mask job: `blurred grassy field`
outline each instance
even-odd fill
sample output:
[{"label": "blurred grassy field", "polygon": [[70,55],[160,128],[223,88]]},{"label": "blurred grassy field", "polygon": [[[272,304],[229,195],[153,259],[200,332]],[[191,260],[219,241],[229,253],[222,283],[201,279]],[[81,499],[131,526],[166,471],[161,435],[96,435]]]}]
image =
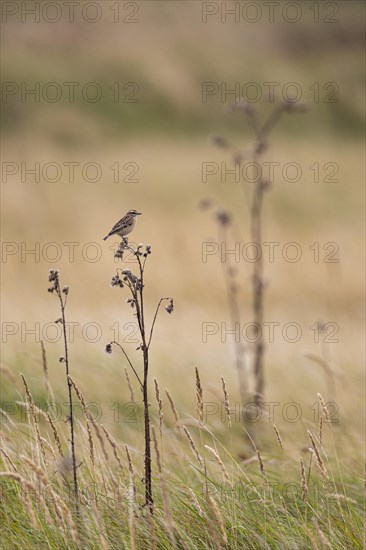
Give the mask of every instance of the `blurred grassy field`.
[{"label": "blurred grassy field", "polygon": [[[1,226],[3,242],[42,250],[50,242],[57,243],[63,255],[57,263],[18,254],[2,259],[2,321],[32,326],[38,321],[41,327],[59,317],[56,300],[46,292],[48,269],[60,268],[62,283],[71,286],[67,311],[68,321],[99,324],[103,335],[98,343],[85,342],[80,327],[75,328],[75,341],[71,346],[72,373],[87,391],[88,400],[98,402],[105,410],[117,400],[129,400],[122,376],[122,357],[105,355],[104,345],[114,337],[110,328],[116,321],[122,325],[133,320],[122,290],[108,288],[116,267],[110,242],[101,238],[130,207],[142,212],[133,235],[135,241],[152,245],[153,254],[149,259],[146,295],[150,319],[160,295],[175,298],[175,314],[159,317],[152,354],[152,375],[171,390],[184,416],[194,414],[194,366],[198,366],[207,389],[206,400],[217,399],[221,375],[225,376],[233,401],[239,398],[231,338],[224,344],[218,335],[202,342],[202,322],[230,323],[221,263],[218,254],[202,261],[203,244],[217,239],[217,229],[211,214],[198,209],[199,202],[206,197],[230,210],[245,242],[249,240],[249,213],[241,185],[230,179],[223,184],[218,175],[202,183],[202,162],[231,163],[229,154],[212,146],[209,135],[219,134],[246,150],[252,139],[246,120],[239,114],[229,114],[217,95],[202,103],[202,83],[264,82],[299,83],[309,110],[305,115],[285,115],[272,134],[266,161],[299,163],[304,175],[298,183],[288,183],[279,174],[266,198],[263,241],[300,244],[304,255],[298,263],[285,262],[279,255],[274,263],[266,262],[266,320],[282,323],[298,322],[304,334],[298,343],[289,343],[279,336],[266,350],[266,400],[284,403],[296,400],[307,412],[300,426],[277,420],[293,443],[292,451],[295,455],[306,442],[306,431],[317,392],[328,394],[323,370],[304,356],[306,350],[325,357],[341,376],[336,381],[336,400],[339,407],[339,447],[352,445],[352,452],[342,455],[348,473],[363,453],[364,259],[364,97],[363,6],[361,2],[340,2],[339,24],[314,24],[305,2],[300,3],[305,14],[300,23],[221,23],[217,18],[202,24],[200,2],[151,2],[139,2],[139,23],[118,25],[107,19],[93,25],[77,19],[75,23],[3,24],[2,80],[13,82],[99,82],[103,89],[102,101],[87,103],[79,97],[72,105],[64,99],[56,103],[21,101],[16,94],[2,104],[2,162],[48,163],[97,162],[104,172],[100,181],[88,184],[77,168],[75,182],[68,181],[66,169],[58,183],[21,181],[18,173],[2,183]],[[3,340],[2,363],[17,377],[23,371],[35,395],[41,398],[44,388],[39,345],[31,334],[23,339],[20,332]],[[61,342],[45,344],[53,387],[61,400],[64,392],[64,371],[57,361],[63,350]],[[238,264],[243,320],[251,321],[251,263],[242,261]],[[309,327],[318,321],[338,323],[340,342],[323,346],[315,341]],[[310,247],[314,242],[339,244],[339,263],[315,263]],[[109,86],[116,82],[138,84],[138,103],[114,102]],[[315,102],[310,86],[334,81],[339,87],[339,100],[335,103]],[[138,183],[114,182],[110,165],[129,162],[138,164]],[[310,165],[339,164],[338,183],[315,182]],[[14,386],[3,376],[3,401],[14,399],[23,392],[20,381]],[[97,243],[102,255],[98,262],[85,261],[80,250],[88,243]],[[264,119],[273,105],[261,101],[254,106]],[[74,263],[70,261],[66,243],[77,243]],[[211,425],[225,438],[225,430],[216,417]],[[106,413],[106,426],[121,433]],[[138,360],[137,344],[131,344],[131,355]]]},{"label": "blurred grassy field", "polygon": [[[260,82],[299,83],[310,112],[302,116],[286,116],[275,130],[266,160],[299,163],[304,173],[299,183],[287,183],[279,174],[266,200],[264,241],[298,242],[304,250],[302,261],[292,264],[279,259],[265,268],[268,277],[267,312],[269,320],[295,320],[305,327],[321,318],[341,324],[340,344],[333,346],[334,359],[348,375],[358,376],[362,347],[362,296],[364,275],[362,266],[364,174],[363,130],[363,67],[361,6],[360,2],[341,2],[339,24],[314,24],[304,3],[302,21],[294,27],[281,19],[272,25],[264,20],[254,24],[222,22],[216,17],[205,24],[201,22],[201,4],[196,2],[172,3],[141,2],[138,23],[120,26],[103,20],[94,26],[83,21],[16,25],[11,22],[4,25],[3,80],[23,82],[99,82],[105,93],[98,103],[60,101],[56,103],[21,101],[15,94],[3,106],[3,161],[33,163],[98,162],[103,172],[100,182],[86,183],[78,167],[74,183],[69,182],[65,168],[59,182],[34,183],[30,175],[23,184],[15,174],[2,184],[2,234],[4,242],[28,243],[39,242],[41,251],[48,242],[57,242],[63,254],[57,265],[71,290],[69,315],[78,321],[99,321],[105,334],[116,319],[129,319],[129,313],[107,286],[115,268],[109,244],[100,240],[109,228],[130,206],[143,211],[134,235],[136,241],[151,243],[154,253],[151,260],[148,297],[151,306],[162,293],[174,296],[177,304],[175,317],[161,320],[156,351],[163,373],[190,370],[193,362],[201,363],[203,369],[232,372],[230,343],[201,344],[202,320],[228,319],[221,265],[217,255],[202,263],[202,243],[216,238],[215,223],[197,207],[200,200],[209,197],[232,211],[245,241],[249,239],[248,211],[240,185],[230,180],[221,184],[219,175],[202,183],[202,162],[230,162],[230,156],[210,145],[208,134],[218,133],[246,149],[252,140],[245,119],[228,113],[217,95],[202,103],[201,82],[235,83]],[[55,304],[45,291],[47,270],[56,265],[29,255],[24,263],[19,252],[2,264],[3,320],[47,323],[54,315]],[[299,360],[300,347],[311,347],[311,340],[296,347],[282,341],[268,350],[268,376],[271,381],[273,368],[288,373],[288,362]],[[114,103],[106,87],[116,82],[137,82],[139,103]],[[313,263],[311,243],[339,243],[339,264]],[[109,165],[134,161],[138,166],[138,183],[114,183]],[[314,102],[310,86],[315,83],[337,82],[340,100],[335,103]],[[338,183],[315,183],[310,167],[314,162],[339,164]],[[102,355],[102,343],[85,345],[80,337],[74,345],[90,358],[95,377],[101,376],[99,361],[112,363]],[[247,323],[250,319],[250,263],[240,262],[243,309]],[[34,346],[30,336],[24,346],[15,335],[4,348],[4,360],[8,364]],[[89,242],[97,242],[103,257],[96,263],[85,261],[80,251]],[[70,263],[66,242],[76,242],[75,263]],[[255,105],[263,118],[273,106],[262,102]],[[92,365],[93,353],[99,356],[98,365]],[[267,390],[275,391],[275,375]]]},{"label": "blurred grassy field", "polygon": [[[84,101],[48,103],[20,102],[16,95],[3,106],[3,161],[33,163],[99,163],[103,174],[100,181],[88,184],[77,167],[75,181],[70,183],[66,167],[59,182],[34,183],[30,175],[23,184],[15,174],[2,184],[2,233],[4,242],[16,242],[21,248],[40,242],[41,257],[10,255],[2,266],[3,320],[30,324],[40,320],[41,326],[54,318],[56,304],[45,291],[48,268],[59,267],[63,281],[71,286],[69,314],[77,323],[98,322],[103,330],[102,342],[87,344],[77,330],[73,354],[88,356],[88,371],[97,381],[115,360],[103,355],[103,345],[112,333],[108,328],[116,321],[128,322],[130,313],[107,284],[115,269],[111,247],[100,240],[109,228],[130,206],[143,212],[134,234],[135,240],[153,245],[148,295],[151,309],[159,295],[174,295],[177,305],[174,319],[161,319],[155,351],[158,360],[155,369],[174,381],[176,372],[188,372],[197,361],[208,374],[223,372],[236,384],[230,341],[224,345],[218,337],[202,344],[202,321],[228,321],[225,290],[219,255],[202,262],[202,244],[216,238],[216,227],[209,215],[199,210],[198,201],[208,197],[231,210],[245,241],[249,240],[248,208],[240,185],[229,178],[222,184],[218,175],[202,183],[202,162],[226,162],[230,168],[230,155],[215,149],[207,138],[212,132],[223,135],[243,149],[249,147],[251,138],[245,118],[225,112],[225,105],[217,95],[202,103],[201,82],[235,83],[262,82],[299,83],[310,111],[305,115],[286,116],[274,131],[266,160],[299,163],[304,174],[298,183],[285,182],[279,171],[270,194],[266,198],[264,240],[282,243],[298,242],[304,251],[300,263],[284,262],[279,252],[275,262],[266,264],[268,320],[300,323],[305,335],[297,345],[281,341],[268,347],[268,393],[277,393],[276,380],[280,371],[296,381],[299,362],[310,389],[321,389],[321,374],[304,363],[300,350],[315,347],[308,326],[322,319],[340,324],[340,343],[332,346],[333,359],[349,377],[361,377],[363,268],[361,260],[363,237],[363,61],[360,2],[342,2],[339,24],[314,24],[304,4],[304,17],[296,28],[280,20],[274,25],[265,21],[254,24],[222,22],[217,18],[202,24],[200,3],[140,3],[139,24],[122,25],[100,22],[96,26],[77,20],[75,24],[18,24],[16,35],[11,22],[4,26],[3,73],[6,81],[27,82],[98,82],[103,88],[103,98],[95,104]],[[116,82],[137,82],[139,103],[115,103],[106,87]],[[314,263],[310,246],[314,243],[338,242],[340,263]],[[8,365],[35,346],[31,335],[22,343],[17,333],[3,348],[4,360]],[[315,102],[310,87],[314,83],[337,82],[340,100],[334,103]],[[339,164],[338,183],[315,183],[310,165],[331,162]],[[250,322],[250,287],[251,263],[239,262],[244,320]],[[137,183],[114,183],[111,164],[133,162],[138,165]],[[97,242],[102,256],[95,264],[84,259],[80,250],[89,242]],[[57,242],[62,255],[56,266],[41,256],[48,242]],[[263,119],[273,106],[263,102],[254,104]],[[75,262],[71,264],[67,242],[77,242]],[[49,345],[48,353],[59,355],[58,346]]]}]

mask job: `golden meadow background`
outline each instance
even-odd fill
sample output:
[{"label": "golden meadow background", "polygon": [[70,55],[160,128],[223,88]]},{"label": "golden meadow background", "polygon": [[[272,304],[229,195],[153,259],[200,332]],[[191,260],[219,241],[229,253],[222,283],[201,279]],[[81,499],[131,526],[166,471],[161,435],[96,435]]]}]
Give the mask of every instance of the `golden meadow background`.
[{"label": "golden meadow background", "polygon": [[[220,21],[219,14],[202,23],[202,2],[138,1],[137,23],[114,23],[108,2],[101,2],[103,18],[94,24],[83,21],[78,10],[73,24],[64,17],[56,23],[11,17],[3,27],[2,80],[21,84],[79,82],[74,103],[68,102],[66,94],[56,103],[20,99],[19,93],[2,100],[2,162],[39,164],[77,162],[75,181],[70,183],[66,167],[59,182],[33,182],[31,175],[22,183],[19,173],[2,182],[2,240],[31,248],[53,242],[61,246],[62,256],[55,264],[28,254],[23,262],[20,253],[2,259],[2,321],[19,324],[19,332],[3,341],[2,364],[16,376],[16,387],[3,375],[3,400],[17,399],[21,388],[18,373],[24,372],[35,397],[41,400],[44,390],[39,344],[32,335],[21,338],[21,322],[27,328],[50,323],[59,317],[57,300],[46,292],[48,269],[60,268],[62,284],[71,286],[66,318],[78,324],[70,351],[71,371],[89,400],[100,404],[104,411],[102,421],[113,431],[124,427],[114,425],[109,405],[130,400],[123,374],[124,360],[116,351],[112,356],[104,354],[104,345],[114,337],[110,327],[119,322],[121,340],[130,332],[122,327],[135,319],[126,303],[127,292],[108,287],[116,268],[110,241],[101,239],[130,207],[142,211],[132,240],[152,245],[153,253],[148,262],[146,295],[150,319],[159,296],[175,297],[175,313],[171,316],[161,313],[152,350],[152,376],[171,391],[183,415],[194,412],[194,367],[198,365],[205,388],[205,401],[217,401],[221,374],[225,376],[232,403],[239,399],[232,340],[222,343],[218,334],[202,343],[202,322],[230,323],[220,256],[216,255],[202,263],[202,243],[217,239],[216,225],[210,213],[199,210],[198,203],[207,197],[229,209],[239,226],[245,242],[250,240],[248,209],[240,186],[230,178],[222,184],[218,175],[202,183],[202,162],[226,162],[230,167],[230,154],[214,148],[209,134],[219,134],[246,149],[252,140],[245,117],[227,112],[218,94],[202,103],[202,82],[235,83],[262,82],[299,83],[310,111],[305,115],[285,116],[273,132],[266,160],[300,163],[303,173],[300,183],[286,183],[279,172],[271,192],[265,197],[264,240],[285,243],[296,241],[303,249],[303,258],[297,263],[285,262],[279,252],[274,263],[264,265],[267,282],[265,319],[280,323],[297,322],[303,329],[299,343],[286,343],[279,333],[266,352],[266,400],[284,403],[295,400],[303,407],[303,422],[296,426],[296,449],[306,444],[306,429],[318,391],[328,396],[323,369],[303,355],[307,350],[326,358],[338,373],[336,394],[341,431],[354,448],[363,444],[363,358],[364,346],[363,306],[364,182],[363,103],[364,81],[363,24],[364,9],[361,2],[337,2],[339,23],[315,23],[307,3],[298,3],[304,12],[299,23],[288,23],[279,15],[272,24],[265,16],[257,23]],[[62,342],[45,342],[51,380],[58,399],[64,399],[64,369],[57,359],[63,353]],[[339,324],[339,343],[321,346],[308,328],[318,320]],[[251,321],[250,300],[251,264],[243,261],[238,264],[244,322]],[[309,246],[315,243],[335,242],[339,245],[339,263],[315,263]],[[309,165],[336,162],[339,166],[338,183],[316,183]],[[114,182],[110,166],[116,163],[138,163],[138,183]],[[114,102],[110,87],[114,82],[138,84],[137,103]],[[323,83],[338,83],[338,103],[315,102],[310,86]],[[101,180],[91,184],[83,179],[80,168],[87,162],[97,162],[103,171]],[[86,102],[79,91],[88,82],[99,82],[103,96],[96,103]],[[99,342],[85,342],[81,328],[89,322],[99,323],[103,335]],[[85,261],[80,250],[91,241],[99,245],[102,256],[96,263]],[[69,261],[67,242],[81,243],[75,250],[75,262]],[[274,418],[284,432],[295,429],[279,415]],[[267,102],[254,103],[263,118],[271,109]],[[135,344],[124,343],[134,359],[140,360]],[[219,427],[219,417],[211,421]]]}]

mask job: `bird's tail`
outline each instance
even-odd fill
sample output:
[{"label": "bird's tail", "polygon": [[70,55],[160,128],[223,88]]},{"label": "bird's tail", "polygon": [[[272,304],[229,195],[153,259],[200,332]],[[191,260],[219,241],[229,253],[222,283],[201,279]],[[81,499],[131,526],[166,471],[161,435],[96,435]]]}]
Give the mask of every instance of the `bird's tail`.
[{"label": "bird's tail", "polygon": [[107,239],[110,235],[109,234],[103,238],[103,240],[107,240]]}]

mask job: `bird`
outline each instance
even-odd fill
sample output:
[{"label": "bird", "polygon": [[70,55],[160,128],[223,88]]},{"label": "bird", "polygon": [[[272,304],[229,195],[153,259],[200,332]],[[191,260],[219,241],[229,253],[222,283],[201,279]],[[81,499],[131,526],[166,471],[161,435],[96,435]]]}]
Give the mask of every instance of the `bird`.
[{"label": "bird", "polygon": [[141,215],[141,212],[136,211],[135,209],[131,209],[115,224],[109,233],[105,236],[103,240],[105,240],[109,237],[113,235],[117,235],[122,238],[126,236],[131,233],[134,228],[136,224],[136,216]]}]

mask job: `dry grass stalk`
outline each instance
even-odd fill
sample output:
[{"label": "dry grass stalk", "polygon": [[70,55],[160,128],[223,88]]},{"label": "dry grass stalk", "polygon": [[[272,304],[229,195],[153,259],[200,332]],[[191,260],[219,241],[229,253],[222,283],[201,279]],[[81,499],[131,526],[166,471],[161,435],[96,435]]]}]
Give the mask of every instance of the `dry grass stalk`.
[{"label": "dry grass stalk", "polygon": [[135,496],[137,493],[137,489],[135,481],[135,474],[132,461],[131,455],[129,449],[127,445],[125,445],[126,454],[127,458],[128,467],[132,484],[133,490]]},{"label": "dry grass stalk", "polygon": [[305,466],[302,457],[300,458],[301,474],[301,490],[302,498],[303,502],[306,502],[308,493],[308,489],[306,477]]},{"label": "dry grass stalk", "polygon": [[263,461],[260,453],[258,449],[256,449],[258,461],[259,461],[260,469],[261,472],[268,484],[268,481],[265,470],[264,466],[264,462]]},{"label": "dry grass stalk", "polygon": [[186,426],[183,425],[183,430],[186,436],[195,455],[201,467],[204,467],[203,461],[194,442],[190,433],[186,427]]},{"label": "dry grass stalk", "polygon": [[41,340],[40,345],[41,343],[42,364],[43,371],[45,379],[47,395],[48,397],[48,401],[53,402],[55,401],[54,396],[51,385],[50,385],[48,373],[48,367],[46,353],[43,341]]},{"label": "dry grass stalk", "polygon": [[352,497],[347,497],[347,496],[340,493],[328,493],[326,496],[327,499],[334,499],[338,501],[341,501],[346,502],[352,504],[357,504],[357,502],[356,500],[351,498]]},{"label": "dry grass stalk", "polygon": [[[216,502],[213,497],[210,495],[208,497],[208,506],[214,519],[216,523],[217,528],[220,533],[225,544],[226,545],[228,541],[226,532],[222,516]],[[222,548],[221,544],[218,548]]]},{"label": "dry grass stalk", "polygon": [[319,539],[321,543],[322,548],[332,548],[331,544],[330,543],[321,529],[320,529],[318,521],[315,517],[314,519],[314,523]]},{"label": "dry grass stalk", "polygon": [[109,457],[105,447],[104,441],[99,429],[98,425],[92,416],[90,416],[90,420],[93,426],[95,432],[100,444],[105,460],[108,461],[109,459]]},{"label": "dry grass stalk", "polygon": [[[53,490],[49,479],[44,470],[38,466],[26,456],[21,456],[22,460],[29,465],[30,469],[34,472],[37,478],[41,485],[43,485],[45,491],[50,495],[54,510],[60,524],[64,526],[64,520],[63,516],[62,511],[58,504],[58,496],[56,496]],[[49,511],[45,502],[45,510]],[[43,496],[41,498],[44,503]],[[47,503],[50,501],[47,499]]]},{"label": "dry grass stalk", "polygon": [[2,448],[0,448],[0,450],[7,460],[15,472],[16,470],[17,472],[17,468],[12,460],[6,451]]},{"label": "dry grass stalk", "polygon": [[56,461],[56,455],[54,449],[49,441],[42,437],[41,436],[41,440],[44,446],[48,448],[50,451],[54,460]]},{"label": "dry grass stalk", "polygon": [[283,451],[283,446],[282,439],[280,435],[279,431],[276,425],[274,424],[273,423],[273,428],[275,432],[278,442],[282,451]]},{"label": "dry grass stalk", "polygon": [[37,417],[35,405],[30,391],[26,380],[23,374],[21,374],[21,376],[26,392],[28,398],[29,406],[32,415],[35,428],[37,441],[42,455],[44,460],[46,460],[46,458],[44,449],[43,444],[40,433],[38,420]]},{"label": "dry grass stalk", "polygon": [[175,425],[179,432],[181,432],[181,425],[178,413],[175,406],[174,402],[168,390],[166,389],[165,388],[165,392],[169,402],[174,417]]},{"label": "dry grass stalk", "polygon": [[117,444],[113,438],[102,423],[100,425],[113,451],[114,456],[123,474],[125,473],[125,471],[117,451]]},{"label": "dry grass stalk", "polygon": [[222,387],[224,395],[224,399],[225,409],[228,421],[228,425],[230,429],[231,427],[231,422],[230,405],[229,398],[226,386],[226,384],[225,380],[223,376],[221,376]]},{"label": "dry grass stalk", "polygon": [[129,542],[131,550],[137,550],[136,542],[136,538],[135,515],[136,517],[135,508],[135,484],[131,474],[130,475],[130,483],[131,489],[129,492],[129,499],[128,497],[129,507],[128,522],[130,538]]},{"label": "dry grass stalk", "polygon": [[49,413],[47,413],[47,418],[52,430],[53,434],[60,456],[63,457],[64,455],[62,449],[61,443],[56,427]]},{"label": "dry grass stalk", "polygon": [[150,509],[148,509],[146,515],[148,522],[150,537],[150,548],[153,550],[157,550],[158,548],[158,542],[156,534],[155,527],[152,514],[151,513]]},{"label": "dry grass stalk", "polygon": [[163,473],[163,467],[157,439],[155,429],[153,426],[151,429],[154,446],[155,450],[157,465],[158,465],[159,477],[163,499],[164,512],[168,534],[170,540],[173,548],[177,548],[174,532],[173,520],[171,510],[168,493],[166,486],[165,479]]},{"label": "dry grass stalk", "polygon": [[33,408],[31,408],[30,404],[26,402],[22,401],[15,401],[15,403],[21,407],[23,407],[27,413],[29,413],[33,415],[33,413],[37,414],[45,419],[47,419],[47,413],[46,413],[33,402]]},{"label": "dry grass stalk", "polygon": [[212,448],[207,445],[204,445],[206,449],[210,452],[215,459],[221,470],[223,474],[224,478],[231,488],[233,488],[233,485],[230,479],[229,475],[225,466],[216,450]]},{"label": "dry grass stalk", "polygon": [[134,392],[133,388],[128,372],[127,368],[125,366],[124,370],[127,383],[130,393],[130,398],[132,403],[135,403]]},{"label": "dry grass stalk", "polygon": [[312,446],[320,471],[322,475],[325,479],[328,479],[328,477],[324,463],[320,455],[317,445],[313,436],[311,432],[308,430],[309,439],[310,439]]},{"label": "dry grass stalk", "polygon": [[281,501],[282,508],[285,514],[286,512],[287,514],[287,509],[286,502],[283,496],[281,495],[280,499]]},{"label": "dry grass stalk", "polygon": [[329,411],[327,407],[321,394],[317,392],[317,396],[321,404],[323,412],[325,418],[327,423],[331,423]]},{"label": "dry grass stalk", "polygon": [[161,458],[158,446],[155,429],[153,426],[151,429],[152,433],[152,437],[154,445],[157,463],[158,467],[159,475],[163,474],[162,473],[162,465]]},{"label": "dry grass stalk", "polygon": [[163,420],[164,417],[163,412],[163,404],[161,398],[159,387],[158,383],[156,378],[154,378],[154,383],[156,400],[158,405],[159,421],[159,426],[160,436],[162,436],[162,432]]},{"label": "dry grass stalk", "polygon": [[324,421],[323,420],[323,416],[320,417],[319,428],[319,441],[321,446],[322,446],[323,438],[323,425]]},{"label": "dry grass stalk", "polygon": [[191,501],[193,506],[201,517],[205,517],[206,515],[204,511],[200,505],[198,500],[194,492],[191,488],[188,488],[189,493],[191,498]]},{"label": "dry grass stalk", "polygon": [[[2,425],[3,429],[5,425],[10,431],[10,429],[15,427],[16,425],[14,421],[12,420],[11,415],[0,407],[0,414],[4,417],[5,421],[3,420],[1,420]],[[6,425],[10,423],[10,427]]]},{"label": "dry grass stalk", "polygon": [[203,424],[203,392],[198,369],[199,368],[195,367],[196,389],[196,410],[198,415],[200,427],[201,426],[202,428]]},{"label": "dry grass stalk", "polygon": [[6,477],[14,480],[18,482],[22,488],[22,498],[25,510],[30,520],[32,527],[36,529],[38,524],[31,501],[29,491],[31,491],[35,495],[39,494],[36,486],[18,473],[14,472],[6,471],[4,472],[0,472],[0,477]]},{"label": "dry grass stalk", "polygon": [[67,507],[65,503],[62,499],[58,498],[58,503],[64,514],[72,540],[78,546],[76,547],[80,547],[80,542],[77,528],[69,508]]},{"label": "dry grass stalk", "polygon": [[91,428],[91,418],[89,413],[87,409],[86,402],[83,395],[81,391],[69,374],[67,377],[74,388],[77,396],[82,406],[83,412],[85,416],[88,436],[89,450],[90,459],[93,467],[94,467],[95,462],[94,443]]}]

